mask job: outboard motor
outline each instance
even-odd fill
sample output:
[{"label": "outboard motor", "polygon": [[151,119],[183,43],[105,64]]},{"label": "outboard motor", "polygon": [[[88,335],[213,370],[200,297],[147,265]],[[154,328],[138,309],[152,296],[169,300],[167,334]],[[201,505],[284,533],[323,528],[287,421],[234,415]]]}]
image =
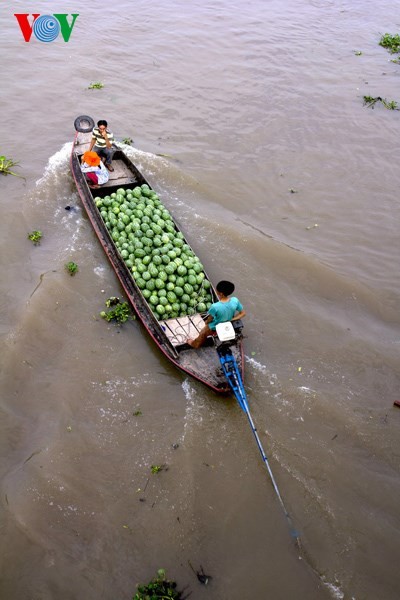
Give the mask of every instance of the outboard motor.
[{"label": "outboard motor", "polygon": [[246,396],[240,372],[236,361],[231,349],[231,346],[235,344],[237,339],[242,335],[241,333],[243,325],[240,319],[236,321],[221,323],[216,325],[216,330],[217,336],[214,338],[217,352],[224,374],[242,410],[246,412],[248,409]]},{"label": "outboard motor", "polygon": [[241,338],[242,336],[243,323],[241,319],[236,320],[236,321],[220,323],[216,325],[216,334],[217,334],[214,338],[214,342],[219,356],[226,353],[231,346],[235,344],[237,340]]}]

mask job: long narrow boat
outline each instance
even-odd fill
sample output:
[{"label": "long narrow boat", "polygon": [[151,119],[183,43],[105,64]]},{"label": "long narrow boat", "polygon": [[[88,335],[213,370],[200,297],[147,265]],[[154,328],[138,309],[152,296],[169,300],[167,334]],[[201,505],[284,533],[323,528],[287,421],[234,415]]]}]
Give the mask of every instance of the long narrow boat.
[{"label": "long narrow boat", "polygon": [[[194,349],[186,343],[188,337],[195,338],[205,323],[206,311],[169,318],[162,320],[142,292],[109,231],[97,205],[99,200],[116,194],[118,190],[131,190],[138,186],[144,186],[152,189],[142,174],[120,148],[116,150],[113,159],[113,171],[108,182],[92,192],[81,169],[81,162],[84,152],[88,150],[90,144],[93,121],[90,117],[82,116],[75,120],[76,133],[72,149],[70,162],[71,170],[81,200],[100,242],[112,265],[128,299],[139,319],[153,340],[168,359],[179,369],[203,383],[216,392],[223,393],[231,391],[222,369],[213,339],[208,337],[206,344],[198,349]],[[242,338],[240,331],[231,347],[243,379],[244,369],[244,360]],[[173,227],[179,234],[184,243],[190,246],[171,215]],[[209,290],[213,302],[217,300],[215,290],[211,284]],[[205,273],[205,279],[209,280]]]}]

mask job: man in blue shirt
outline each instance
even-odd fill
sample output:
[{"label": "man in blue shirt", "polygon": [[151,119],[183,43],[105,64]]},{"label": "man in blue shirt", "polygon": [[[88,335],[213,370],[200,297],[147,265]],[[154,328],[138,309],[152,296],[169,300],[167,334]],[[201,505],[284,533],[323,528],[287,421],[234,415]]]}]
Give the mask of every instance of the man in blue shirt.
[{"label": "man in blue shirt", "polygon": [[199,348],[205,341],[208,336],[214,331],[217,324],[219,323],[241,319],[246,314],[240,301],[235,297],[228,298],[233,292],[235,288],[234,284],[228,281],[221,281],[216,285],[216,290],[219,301],[211,305],[206,320],[206,325],[200,332],[197,338],[193,339],[188,339],[187,343],[195,349]]}]

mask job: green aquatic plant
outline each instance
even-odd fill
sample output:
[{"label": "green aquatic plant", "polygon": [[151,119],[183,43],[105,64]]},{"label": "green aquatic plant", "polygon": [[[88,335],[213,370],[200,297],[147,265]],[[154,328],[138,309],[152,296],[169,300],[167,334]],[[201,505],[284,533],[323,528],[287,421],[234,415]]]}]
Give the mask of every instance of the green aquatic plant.
[{"label": "green aquatic plant", "polygon": [[126,302],[121,303],[118,298],[113,297],[106,301],[106,306],[116,306],[111,310],[107,311],[101,311],[100,316],[109,322],[113,320],[121,324],[127,321],[131,316],[131,312],[128,303]]},{"label": "green aquatic plant", "polygon": [[114,306],[120,303],[120,299],[117,297],[109,297],[105,302],[106,307],[109,307]]},{"label": "green aquatic plant", "polygon": [[400,52],[400,35],[398,34],[393,35],[388,33],[385,33],[381,38],[378,44],[385,48],[391,53],[396,53]]},{"label": "green aquatic plant", "polygon": [[18,174],[11,170],[11,168],[18,166],[19,162],[12,160],[14,159],[10,159],[3,155],[1,155],[0,158],[0,171],[3,175],[7,175],[10,174],[17,177],[22,177],[23,179],[23,176]]},{"label": "green aquatic plant", "polygon": [[132,138],[128,137],[122,139],[122,143],[126,145],[131,145],[133,141]]},{"label": "green aquatic plant", "polygon": [[93,82],[95,83],[91,83],[88,87],[88,89],[102,89],[104,86],[105,85],[101,82]]},{"label": "green aquatic plant", "polygon": [[382,103],[384,107],[390,110],[400,110],[398,107],[398,103],[396,101],[392,100],[388,100],[384,98],[380,97],[365,96],[363,97],[364,101],[364,105],[368,106],[369,107],[374,108],[374,106],[378,101]]},{"label": "green aquatic plant", "polygon": [[374,97],[366,95],[363,96],[364,104],[365,105],[366,105],[369,107],[373,107],[376,103],[377,102],[382,100],[381,97]]},{"label": "green aquatic plant", "polygon": [[66,264],[65,263],[65,268],[68,273],[72,276],[76,274],[78,270],[78,266],[75,262],[71,261]]},{"label": "green aquatic plant", "polygon": [[165,469],[165,465],[151,465],[151,473],[153,474],[157,474],[163,470]]},{"label": "green aquatic plant", "polygon": [[166,574],[164,569],[159,569],[157,572],[157,576],[150,581],[147,585],[138,585],[138,590],[133,599],[134,600],[156,600],[160,599],[167,600],[183,600],[182,592],[178,591],[176,582],[166,579]]},{"label": "green aquatic plant", "polygon": [[385,99],[382,99],[382,103],[385,107],[386,108],[390,110],[399,110],[397,102],[393,100],[389,101]]},{"label": "green aquatic plant", "polygon": [[42,237],[43,237],[43,235],[41,231],[35,230],[28,234],[27,238],[31,241],[32,241],[34,245],[39,245]]}]

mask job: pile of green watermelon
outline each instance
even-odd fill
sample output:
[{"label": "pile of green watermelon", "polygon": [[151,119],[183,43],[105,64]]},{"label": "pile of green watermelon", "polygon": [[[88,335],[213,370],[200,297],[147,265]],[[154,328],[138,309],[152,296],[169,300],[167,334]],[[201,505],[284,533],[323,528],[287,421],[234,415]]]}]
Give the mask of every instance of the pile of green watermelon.
[{"label": "pile of green watermelon", "polygon": [[146,184],[130,189],[120,189],[108,196],[95,198],[95,203],[120,255],[128,268],[155,316],[160,320],[206,312],[212,304],[211,283],[206,279],[202,264],[186,242],[182,233],[177,230],[169,212],[160,201],[158,195]]}]

